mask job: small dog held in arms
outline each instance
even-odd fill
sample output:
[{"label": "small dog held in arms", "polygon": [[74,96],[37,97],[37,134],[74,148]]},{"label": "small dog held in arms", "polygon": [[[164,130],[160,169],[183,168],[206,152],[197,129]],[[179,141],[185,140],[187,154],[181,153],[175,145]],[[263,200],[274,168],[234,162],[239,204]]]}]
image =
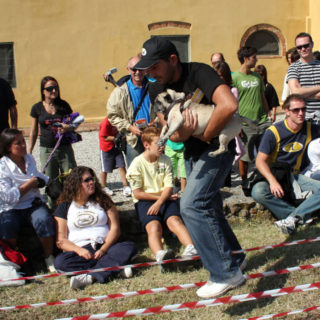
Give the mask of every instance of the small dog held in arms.
[{"label": "small dog held in arms", "polygon": [[[190,99],[186,98],[185,93],[181,92],[177,92],[171,89],[167,89],[167,90],[159,94],[154,101],[154,105],[156,112],[164,113],[167,124],[162,129],[158,145],[160,146],[164,146],[166,142],[172,134],[182,126],[184,122],[182,111],[187,108],[197,113],[198,121],[197,127],[193,134],[194,135],[199,135],[204,133],[214,108],[212,105],[199,104],[194,102]],[[228,151],[228,143],[240,133],[242,125],[242,122],[246,123],[250,126],[258,127],[256,123],[248,118],[242,117],[237,113],[235,113],[224,129],[220,132],[219,139],[219,149],[209,153],[209,156],[213,157]]]}]

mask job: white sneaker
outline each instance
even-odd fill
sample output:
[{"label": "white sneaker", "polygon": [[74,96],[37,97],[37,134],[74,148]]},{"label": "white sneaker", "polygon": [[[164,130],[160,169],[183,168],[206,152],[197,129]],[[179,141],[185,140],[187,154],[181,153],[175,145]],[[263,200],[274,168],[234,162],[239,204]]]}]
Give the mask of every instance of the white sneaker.
[{"label": "white sneaker", "polygon": [[108,195],[112,196],[113,195],[113,191],[107,187],[104,187],[103,189]]},{"label": "white sneaker", "polygon": [[54,266],[54,262],[55,258],[54,259],[53,255],[50,255],[49,257],[45,259],[45,261],[47,268],[48,269],[50,273],[55,273],[57,272]]},{"label": "white sneaker", "polygon": [[295,217],[290,216],[285,219],[279,220],[274,223],[275,226],[281,231],[285,234],[292,234],[296,228],[296,224],[297,220]]},{"label": "white sneaker", "polygon": [[305,224],[309,224],[313,223],[314,219],[315,218],[309,218],[311,219],[307,219],[305,222]]},{"label": "white sneaker", "polygon": [[127,267],[125,268],[120,271],[120,275],[124,278],[131,278],[133,275],[132,269],[131,267]]},{"label": "white sneaker", "polygon": [[160,262],[164,260],[172,259],[174,256],[174,254],[172,250],[170,249],[166,250],[159,250],[156,254],[156,261],[159,262]]},{"label": "white sneaker", "polygon": [[188,244],[190,245],[187,245],[182,254],[181,257],[190,257],[198,255],[198,253],[196,249],[193,244]]},{"label": "white sneaker", "polygon": [[[174,257],[174,252],[170,249],[166,250],[159,250],[156,254],[156,261],[159,262],[163,261],[164,260],[173,259]],[[159,265],[160,271],[163,272],[165,271],[164,266],[165,265]]]},{"label": "white sneaker", "polygon": [[91,275],[89,274],[82,274],[75,276],[71,277],[70,282],[70,288],[75,289],[81,289],[88,285],[89,285],[93,283],[93,279]]},{"label": "white sneaker", "polygon": [[197,295],[201,298],[214,298],[220,296],[228,291],[237,287],[243,284],[246,280],[241,271],[238,271],[236,275],[232,278],[225,282],[221,283],[209,281],[203,286],[196,291]]},{"label": "white sneaker", "polygon": [[123,189],[123,195],[127,196],[127,197],[131,196],[131,194],[132,192],[130,187],[128,186],[124,186]]}]

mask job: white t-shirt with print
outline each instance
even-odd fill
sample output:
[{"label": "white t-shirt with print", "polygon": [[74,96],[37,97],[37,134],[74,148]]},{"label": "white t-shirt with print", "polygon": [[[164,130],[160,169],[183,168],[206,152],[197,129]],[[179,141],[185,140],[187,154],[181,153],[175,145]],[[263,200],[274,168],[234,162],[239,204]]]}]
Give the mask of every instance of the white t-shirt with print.
[{"label": "white t-shirt with print", "polygon": [[69,232],[68,239],[77,245],[81,247],[91,243],[94,249],[97,243],[102,244],[109,231],[108,218],[106,213],[100,205],[96,203],[89,202],[84,206],[79,206],[73,201],[70,206],[68,212],[67,219],[67,223]]}]

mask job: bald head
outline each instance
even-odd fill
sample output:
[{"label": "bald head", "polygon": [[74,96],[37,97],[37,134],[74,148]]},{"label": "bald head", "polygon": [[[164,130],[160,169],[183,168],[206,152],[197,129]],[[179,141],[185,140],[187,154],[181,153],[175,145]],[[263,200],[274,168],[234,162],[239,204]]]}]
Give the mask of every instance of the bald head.
[{"label": "bald head", "polygon": [[215,53],[214,52],[211,56],[211,62],[214,69],[215,67],[215,65],[219,62],[224,62],[225,60],[223,54],[219,52]]},{"label": "bald head", "polygon": [[134,67],[141,59],[141,57],[137,56],[133,56],[135,57],[131,57],[128,62],[128,66],[127,69],[131,77],[131,79],[133,83],[135,86],[142,87],[145,75],[145,71],[136,69]]}]

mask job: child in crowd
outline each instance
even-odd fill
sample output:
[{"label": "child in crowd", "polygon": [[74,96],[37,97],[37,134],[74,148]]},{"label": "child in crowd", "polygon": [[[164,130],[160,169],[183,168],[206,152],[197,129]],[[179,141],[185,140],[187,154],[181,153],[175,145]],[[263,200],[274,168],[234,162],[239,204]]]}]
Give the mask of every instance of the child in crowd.
[{"label": "child in crowd", "polygon": [[101,184],[107,194],[111,196],[113,193],[113,191],[107,187],[107,173],[112,173],[114,168],[119,168],[120,174],[121,179],[123,184],[123,193],[126,197],[131,195],[131,189],[128,185],[126,178],[126,173],[125,164],[122,152],[116,148],[114,142],[113,142],[115,137],[118,133],[117,129],[113,126],[112,126],[107,117],[102,121],[99,127],[99,139],[101,154]]},{"label": "child in crowd", "polygon": [[175,183],[176,183],[178,175],[178,167],[179,169],[180,183],[180,187],[181,193],[183,192],[186,185],[186,174],[184,158],[184,143],[182,142],[174,142],[169,139],[168,140],[165,149],[165,153],[171,160],[173,168]]},{"label": "child in crowd", "polygon": [[180,211],[177,193],[172,195],[173,187],[173,176],[171,160],[167,156],[162,154],[164,148],[158,146],[160,134],[160,130],[154,127],[149,127],[144,130],[142,134],[142,141],[145,151],[140,155],[135,158],[128,169],[127,177],[132,189],[135,208],[143,227],[147,233],[149,246],[155,256],[158,262],[174,257],[172,249],[164,250],[161,240],[162,238],[162,222],[166,223],[170,231],[174,233],[185,248],[182,257],[197,255],[197,251],[194,246],[191,238],[180,216]]}]

